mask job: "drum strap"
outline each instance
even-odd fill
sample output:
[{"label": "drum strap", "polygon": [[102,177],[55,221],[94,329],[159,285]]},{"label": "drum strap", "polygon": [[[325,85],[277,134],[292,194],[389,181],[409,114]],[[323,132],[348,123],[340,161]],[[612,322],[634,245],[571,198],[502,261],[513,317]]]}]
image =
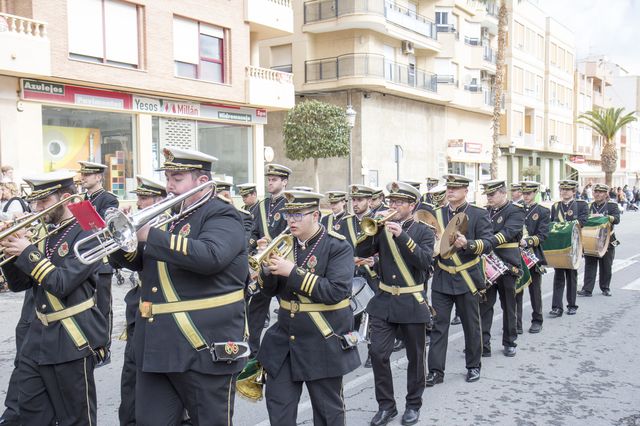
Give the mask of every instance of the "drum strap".
[{"label": "drum strap", "polygon": [[267,239],[271,240],[271,236],[269,232],[269,230],[266,212],[265,205],[267,201],[268,200],[262,200],[259,205],[259,209],[264,235]]},{"label": "drum strap", "polygon": [[356,216],[352,216],[352,217],[347,219],[346,221],[350,240],[354,246],[354,248],[357,243],[357,236],[354,227],[354,220],[358,220]]},{"label": "drum strap", "polygon": [[[477,294],[478,292],[477,288],[467,270],[466,269],[459,272],[469,289],[473,295]],[[436,209],[436,217],[441,229],[445,229],[443,218],[442,209]],[[456,252],[451,258],[457,268],[463,267],[461,260]],[[479,261],[479,257],[476,257],[476,260]]]},{"label": "drum strap", "polygon": [[[311,318],[314,323],[325,339],[326,339],[335,334],[331,326],[322,313],[317,311],[311,311],[307,313]],[[318,306],[323,304],[314,304],[312,300],[297,293],[297,296],[303,304]],[[337,304],[332,306],[329,310],[334,310],[349,306],[345,304],[345,300]],[[348,302],[348,298],[346,301]]]},{"label": "drum strap", "polygon": [[[401,275],[407,286],[412,287],[417,285],[406,264],[400,253],[391,233],[385,228],[384,234],[385,236],[393,258],[400,271]],[[418,302],[419,303],[423,303],[424,299],[421,292],[415,292],[417,293],[412,293]]]}]

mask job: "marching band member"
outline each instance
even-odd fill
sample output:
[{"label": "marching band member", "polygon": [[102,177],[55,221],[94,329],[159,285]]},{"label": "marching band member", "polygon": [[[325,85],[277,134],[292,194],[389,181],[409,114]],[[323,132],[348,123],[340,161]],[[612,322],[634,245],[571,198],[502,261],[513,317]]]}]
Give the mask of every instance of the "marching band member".
[{"label": "marching band member", "polygon": [[356,255],[366,257],[379,253],[379,265],[380,277],[379,290],[369,303],[367,310],[370,317],[371,357],[375,381],[375,392],[379,410],[371,421],[371,426],[384,425],[397,415],[390,360],[397,331],[401,329],[408,359],[406,409],[402,418],[402,425],[411,425],[418,422],[425,382],[425,326],[431,316],[427,302],[424,284],[427,278],[427,270],[433,254],[434,236],[433,230],[427,225],[413,220],[414,209],[420,198],[420,193],[412,186],[402,182],[394,182],[387,185],[390,210],[397,212],[392,222],[388,220],[376,235],[364,238],[357,244]]},{"label": "marching band member", "polygon": [[[254,217],[254,226],[250,242],[250,251],[254,250],[260,239],[260,244],[264,245],[284,231],[287,225],[281,211],[285,203],[283,194],[292,171],[287,167],[276,164],[268,164],[264,167],[267,184],[268,197],[258,203]],[[255,357],[258,351],[263,328],[269,325],[269,307],[272,297],[266,297],[257,292],[250,297],[247,310],[248,314],[249,342],[251,349],[251,356]]]},{"label": "marching band member", "polygon": [[[139,249],[132,253],[116,252],[113,256],[117,262],[130,269],[141,271],[140,308],[136,319],[134,345],[137,372],[136,395],[136,425],[178,424],[186,407],[194,425],[231,424],[235,397],[235,378],[242,369],[249,352],[248,345],[242,341],[245,333],[244,288],[249,269],[242,219],[234,207],[204,189],[184,200],[184,209],[192,205],[193,210],[161,228],[145,226],[138,230]],[[167,191],[178,196],[210,181],[212,165],[215,158],[197,151],[166,147],[163,152],[165,159],[162,168],[167,179]]]},{"label": "marching band member", "polygon": [[485,288],[485,281],[480,255],[491,251],[492,247],[491,239],[493,235],[488,210],[469,204],[466,200],[470,179],[462,175],[450,174],[443,176],[446,182],[448,205],[437,209],[435,213],[442,230],[444,230],[452,218],[459,213],[465,213],[468,218],[467,232],[463,235],[459,232],[455,244],[459,251],[447,259],[437,258],[432,285],[432,298],[433,308],[436,312],[434,328],[431,332],[431,341],[428,358],[429,372],[425,386],[432,386],[443,382],[444,376],[451,312],[454,303],[461,319],[465,340],[465,354],[467,373],[466,380],[471,383],[480,379],[482,344],[482,337],[480,325],[479,300],[479,292]]},{"label": "marching band member", "polygon": [[[579,200],[575,199],[575,193],[579,182],[572,180],[560,180],[559,184],[561,200],[554,203],[551,210],[551,221],[560,223],[573,220],[577,220],[580,226],[583,227],[588,217],[588,204],[583,200]],[[571,269],[554,268],[554,286],[552,300],[552,309],[550,313],[550,317],[561,317],[563,313],[562,300],[566,282],[567,315],[575,315],[578,307],[576,304],[577,284],[577,270]]]},{"label": "marching band member", "polygon": [[369,203],[372,196],[375,191],[373,188],[363,185],[356,184],[351,186],[349,196],[351,200],[353,214],[346,217],[345,220],[347,227],[347,240],[355,247],[361,234],[360,224],[363,218],[370,217]]},{"label": "marching band member", "polygon": [[[433,198],[433,192],[432,190],[438,186],[440,180],[438,178],[426,177],[427,192],[421,197],[421,202],[428,204],[434,205],[435,208],[436,202]],[[446,194],[446,188],[445,191]]]},{"label": "marching band member", "polygon": [[515,204],[517,204],[522,205],[524,201],[523,202],[523,198],[522,183],[517,183],[513,182],[515,183],[511,183],[510,187],[511,193],[511,201]]},{"label": "marching band member", "polygon": [[375,217],[376,214],[382,211],[388,210],[388,206],[385,202],[385,197],[383,188],[375,188],[373,193],[369,201],[369,208],[371,217]]},{"label": "marching band member", "polygon": [[521,254],[519,248],[519,243],[522,237],[525,215],[521,206],[510,202],[507,197],[505,180],[494,180],[483,183],[484,193],[487,197],[489,211],[494,235],[490,239],[495,253],[508,267],[507,272],[500,276],[495,283],[486,290],[486,300],[480,304],[483,338],[483,356],[491,356],[491,329],[496,298],[498,294],[503,312],[503,325],[502,342],[504,355],[510,357],[515,356],[517,335],[516,320],[516,284],[517,276],[513,273],[521,268]]},{"label": "marching band member", "polygon": [[[254,225],[253,216],[250,212],[242,208],[237,208],[243,221],[243,225],[245,230],[245,234],[247,245],[249,248]],[[215,180],[216,186],[216,195],[224,201],[234,206],[232,199],[231,192],[231,188],[232,184],[225,181]]]},{"label": "marching band member", "polygon": [[[521,186],[523,197],[523,205],[525,216],[525,224],[527,233],[520,241],[520,247],[524,249],[532,249],[539,261],[530,269],[531,279],[531,283],[528,287],[532,308],[532,321],[529,330],[530,333],[539,333],[542,328],[543,319],[542,310],[542,294],[541,289],[542,269],[546,263],[542,248],[542,244],[548,236],[549,229],[550,213],[549,209],[535,202],[535,197],[540,186],[540,182],[522,181]],[[518,333],[522,334],[523,297],[524,291],[518,293],[516,297],[517,305],[517,325]]]},{"label": "marching band member", "polygon": [[[19,367],[21,376],[19,402],[20,420],[23,425],[78,424],[96,424],[96,392],[93,372],[96,364],[101,358],[108,341],[108,321],[97,306],[95,298],[100,264],[84,265],[74,256],[73,245],[90,233],[83,231],[67,207],[68,203],[63,203],[43,218],[47,224],[56,226],[56,232],[48,237],[37,247],[31,244],[24,231],[20,231],[0,242],[6,255],[18,256],[14,260],[4,265],[3,270],[11,291],[33,290],[37,317],[31,323],[22,348]],[[75,193],[74,172],[53,172],[24,179],[33,189],[26,201],[35,202],[36,211],[43,211]]]},{"label": "marching band member", "polygon": [[257,193],[256,184],[252,183],[246,183],[244,184],[237,185],[238,191],[241,197],[244,204],[242,207],[243,210],[248,210],[254,219],[257,213],[258,201]]},{"label": "marching band member", "polygon": [[599,258],[594,256],[585,255],[585,270],[583,288],[577,294],[581,296],[591,297],[595,284],[595,278],[599,268],[599,286],[603,295],[607,296],[611,296],[610,286],[612,271],[612,264],[615,257],[615,248],[619,243],[616,238],[613,230],[613,226],[620,223],[620,212],[617,203],[608,199],[609,186],[602,184],[595,184],[593,191],[594,197],[594,201],[589,206],[589,215],[595,217],[608,216],[611,227],[611,235],[609,245],[606,252],[603,257]]},{"label": "marching band member", "polygon": [[347,237],[347,229],[343,222],[348,216],[345,209],[347,193],[343,191],[328,191],[325,195],[329,202],[331,213],[322,217],[321,223],[326,229],[335,231]]},{"label": "marching band member", "polygon": [[258,279],[261,290],[267,297],[279,296],[280,306],[277,322],[267,330],[258,353],[258,360],[267,373],[265,394],[271,425],[296,426],[298,404],[304,383],[308,388],[313,410],[314,424],[327,425],[344,425],[346,415],[342,390],[342,377],[359,366],[360,361],[357,349],[357,336],[353,335],[353,317],[349,301],[353,271],[353,250],[342,235],[321,225],[319,206],[322,194],[303,191],[285,191],[286,202],[282,211],[293,237],[293,260],[272,256],[268,267],[263,267]]},{"label": "marching band member", "polygon": [[[117,196],[103,188],[104,176],[107,166],[102,164],[86,161],[79,161],[80,166],[81,182],[87,198],[95,208],[99,215],[104,219],[106,211],[110,208],[119,208],[119,202]],[[99,267],[99,277],[97,297],[97,306],[109,321],[109,325],[108,336],[109,340],[104,357],[104,361],[100,363],[100,366],[110,362],[110,354],[111,338],[113,322],[112,299],[112,291],[111,287],[114,270],[105,257],[104,263]]]},{"label": "marching band member", "polygon": [[[433,214],[434,210],[433,205],[422,200],[422,196],[418,201],[415,208],[415,211],[420,210],[424,210],[428,212]],[[404,180],[401,182],[403,182],[410,185],[415,188],[419,193],[421,184],[419,181],[408,180]]]}]

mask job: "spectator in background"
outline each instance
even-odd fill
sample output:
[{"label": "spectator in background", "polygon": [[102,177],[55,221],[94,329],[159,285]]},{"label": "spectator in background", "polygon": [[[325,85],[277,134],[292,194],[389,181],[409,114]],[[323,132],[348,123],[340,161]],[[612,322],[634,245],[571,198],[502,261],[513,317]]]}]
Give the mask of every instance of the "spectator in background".
[{"label": "spectator in background", "polygon": [[633,189],[633,201],[637,208],[640,204],[640,190],[637,188],[639,187],[634,186]]},{"label": "spectator in background", "polygon": [[622,211],[624,211],[624,208],[627,202],[626,196],[625,195],[621,187],[617,187],[617,200],[618,204],[622,207]]},{"label": "spectator in background", "polygon": [[547,185],[546,192],[546,196],[548,201],[551,201],[551,190]]},{"label": "spectator in background", "polygon": [[0,219],[4,221],[13,219],[18,216],[20,216],[24,213],[30,211],[28,205],[20,196],[19,190],[16,184],[12,182],[2,182],[0,185]]},{"label": "spectator in background", "polygon": [[14,178],[13,173],[14,169],[12,166],[8,165],[4,165],[0,167],[1,174],[1,182],[14,182]]},{"label": "spectator in background", "polygon": [[592,202],[593,200],[593,191],[592,184],[590,181],[590,183],[586,185],[584,192],[585,192],[585,200],[587,200],[587,202]]}]

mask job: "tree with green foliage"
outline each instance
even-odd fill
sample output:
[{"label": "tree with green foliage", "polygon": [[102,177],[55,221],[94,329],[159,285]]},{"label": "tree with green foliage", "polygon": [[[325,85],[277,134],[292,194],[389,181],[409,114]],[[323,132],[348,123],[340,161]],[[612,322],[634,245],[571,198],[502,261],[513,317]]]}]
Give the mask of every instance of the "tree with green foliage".
[{"label": "tree with green foliage", "polygon": [[578,123],[588,126],[603,138],[603,142],[601,154],[601,166],[602,170],[605,174],[605,182],[609,187],[613,186],[613,173],[617,170],[618,154],[615,139],[616,134],[621,128],[630,123],[637,121],[635,111],[623,115],[625,108],[607,108],[588,111],[580,115],[577,120]]},{"label": "tree with green foliage", "polygon": [[338,106],[314,100],[308,100],[298,104],[288,112],[283,128],[285,152],[288,159],[300,161],[314,159],[315,190],[319,191],[318,159],[323,158],[345,157],[349,155],[349,141],[350,129],[344,109]]}]

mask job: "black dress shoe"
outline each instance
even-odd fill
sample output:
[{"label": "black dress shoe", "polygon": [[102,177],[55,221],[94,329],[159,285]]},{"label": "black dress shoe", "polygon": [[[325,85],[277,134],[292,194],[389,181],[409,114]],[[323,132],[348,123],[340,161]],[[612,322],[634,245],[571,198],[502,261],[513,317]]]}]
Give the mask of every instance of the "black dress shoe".
[{"label": "black dress shoe", "polygon": [[553,317],[560,317],[564,314],[563,313],[562,309],[558,308],[553,308],[549,313],[550,316]]},{"label": "black dress shoe", "polygon": [[467,372],[466,381],[469,382],[475,382],[479,380],[480,378],[480,368],[469,368]]},{"label": "black dress shoe", "polygon": [[581,290],[577,291],[577,293],[578,296],[588,297],[592,297],[592,293],[585,290]]},{"label": "black dress shoe", "polygon": [[504,346],[503,352],[505,356],[510,357],[514,357],[516,354],[516,347]]},{"label": "black dress shoe", "polygon": [[404,413],[402,417],[401,424],[404,425],[413,425],[417,423],[419,419],[419,410],[407,408]]},{"label": "black dress shoe", "polygon": [[530,329],[529,328],[529,333],[538,333],[540,332],[542,328],[542,324],[535,322],[533,324],[532,322]]},{"label": "black dress shoe", "polygon": [[577,307],[569,307],[567,310],[567,315],[575,315],[577,312]]},{"label": "black dress shoe", "polygon": [[461,320],[460,320],[459,316],[456,315],[452,320],[451,323],[451,325],[457,325],[461,324]]},{"label": "black dress shoe", "polygon": [[517,334],[523,334],[523,329],[524,328],[521,327],[517,328]]},{"label": "black dress shoe", "polygon": [[373,418],[370,423],[371,426],[382,426],[388,424],[398,414],[397,409],[393,408],[395,409],[389,410],[379,410]]},{"label": "black dress shoe", "polygon": [[402,339],[396,339],[394,343],[393,352],[396,352],[401,350],[405,348],[406,345]]},{"label": "black dress shoe", "polygon": [[482,353],[481,357],[485,357],[487,358],[492,356],[491,350],[485,351],[487,350],[483,350]]},{"label": "black dress shoe", "polygon": [[367,357],[367,358],[364,364],[364,368],[372,368],[372,366],[371,357],[369,353]]},{"label": "black dress shoe", "polygon": [[612,295],[609,289],[604,289],[606,290],[602,290],[602,294],[605,296],[610,296]]},{"label": "black dress shoe", "polygon": [[443,383],[444,375],[443,373],[436,371],[430,371],[426,379],[425,384],[427,387],[431,387],[437,384]]}]

